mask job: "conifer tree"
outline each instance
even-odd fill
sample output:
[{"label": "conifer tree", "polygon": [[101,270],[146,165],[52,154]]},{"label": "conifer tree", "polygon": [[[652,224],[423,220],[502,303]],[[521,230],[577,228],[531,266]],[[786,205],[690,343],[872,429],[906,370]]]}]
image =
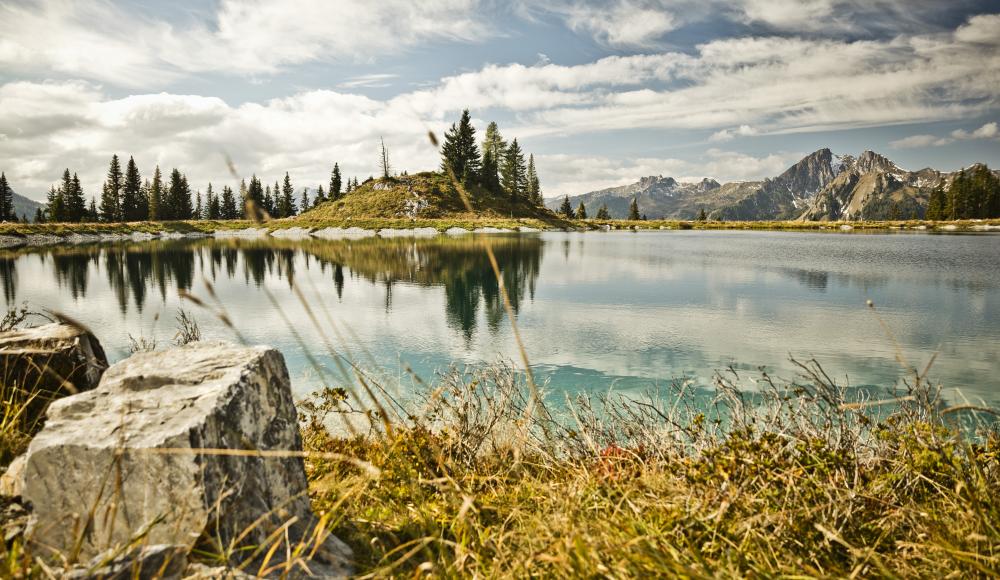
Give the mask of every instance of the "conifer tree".
[{"label": "conifer tree", "polygon": [[99,222],[99,213],[97,207],[96,200],[92,195],[87,212],[87,221],[92,222]]},{"label": "conifer tree", "polygon": [[[331,175],[329,187],[329,199],[333,201],[341,198],[342,180],[341,172],[338,163],[335,162]],[[318,200],[320,196],[318,194],[316,203],[320,203]]]},{"label": "conifer tree", "polygon": [[499,130],[496,122],[491,122],[487,127],[482,147],[482,185],[494,193],[500,193],[501,189],[500,182],[500,169],[507,146]]},{"label": "conifer tree", "polygon": [[606,204],[602,204],[598,211],[596,215],[596,219],[601,220],[610,220],[611,216]]},{"label": "conifer tree", "polygon": [[41,223],[46,221],[46,217],[44,212],[41,207],[37,207],[35,215],[35,223]]},{"label": "conifer tree", "polygon": [[697,218],[698,221],[702,221],[703,222],[708,220],[706,212],[704,208],[701,208]]},{"label": "conifer tree", "polygon": [[319,185],[316,193],[314,198],[312,207],[315,207],[325,202],[326,201],[323,186]]},{"label": "conifer tree", "polygon": [[501,181],[504,189],[513,201],[523,200],[527,191],[527,174],[524,156],[516,138],[515,138],[507,149],[501,171]]},{"label": "conifer tree", "polygon": [[271,202],[268,204],[265,198],[265,204],[267,205],[268,213],[273,216],[282,217],[286,217],[280,214],[278,207],[281,201],[281,189],[278,181],[276,181],[273,186]]},{"label": "conifer tree", "polygon": [[291,217],[296,215],[298,210],[294,197],[294,189],[290,180],[289,174],[286,172],[282,186],[281,209],[282,217]]},{"label": "conifer tree", "polygon": [[196,198],[195,207],[193,213],[193,219],[197,220],[201,220],[203,216],[202,215],[204,210],[202,200],[202,196],[200,190],[196,190]]},{"label": "conifer tree", "polygon": [[118,157],[115,153],[112,157],[109,167],[106,180],[103,187],[100,208],[102,220],[106,222],[116,222],[122,220],[121,207],[121,203],[123,184],[123,175]]},{"label": "conifer tree", "polygon": [[164,193],[161,172],[158,164],[155,169],[153,179],[149,189],[148,198],[148,209],[149,207],[148,218],[151,221],[156,221],[162,219],[162,211],[161,207],[163,203]]},{"label": "conifer tree", "polygon": [[307,211],[310,207],[310,200],[308,194],[308,188],[303,188],[300,201],[300,213]]},{"label": "conifer tree", "polygon": [[224,186],[220,204],[220,219],[231,220],[239,218],[241,214],[241,210],[237,206],[235,198],[232,190],[229,186]]},{"label": "conifer tree", "polygon": [[65,221],[77,222],[84,221],[87,213],[86,202],[80,181],[77,174],[74,172],[69,190],[64,196],[64,217]]},{"label": "conifer tree", "polygon": [[629,214],[628,219],[632,221],[638,221],[640,218],[637,202],[637,198],[634,197],[630,204],[629,209]]},{"label": "conifer tree", "polygon": [[163,209],[166,210],[161,219],[172,220],[186,220],[191,219],[192,215],[191,194],[189,185],[187,179],[178,169],[174,168],[171,172],[170,181]]},{"label": "conifer tree", "polygon": [[46,216],[49,222],[59,222],[63,221],[63,189],[69,185],[65,185],[71,183],[71,177],[68,168],[64,172],[63,186],[58,189],[54,186],[50,187],[47,200]]},{"label": "conifer tree", "polygon": [[149,219],[149,197],[151,186],[151,181],[147,178],[143,183],[139,190],[138,206],[136,211],[137,221],[145,220]]},{"label": "conifer tree", "polygon": [[250,182],[246,189],[246,198],[254,202],[259,209],[264,209],[264,189],[260,180],[259,180],[254,173],[251,178]]},{"label": "conifer tree", "polygon": [[139,171],[133,157],[131,155],[126,167],[121,198],[121,219],[127,222],[144,220],[145,214],[141,212],[141,187],[142,183]]},{"label": "conifer tree", "polygon": [[16,218],[13,206],[13,191],[8,182],[4,173],[0,172],[0,221],[9,221]]},{"label": "conifer tree", "polygon": [[527,184],[528,198],[531,203],[539,207],[543,205],[544,201],[541,193],[540,184],[534,160],[533,153],[529,157],[527,173]]},{"label": "conifer tree", "polygon": [[944,190],[943,184],[939,184],[932,192],[929,197],[928,203],[925,214],[925,219],[930,220],[943,220],[946,203],[946,194]]},{"label": "conifer tree", "polygon": [[442,170],[447,173],[449,169],[454,172],[455,178],[459,180],[466,185],[473,183],[479,179],[482,162],[475,136],[475,132],[468,109],[465,109],[458,124],[452,124],[451,128],[446,132],[442,149]]},{"label": "conifer tree", "polygon": [[273,206],[274,202],[273,197],[271,191],[270,185],[265,186],[265,191],[264,196],[262,202],[262,208],[270,215],[274,216],[275,212]]},{"label": "conifer tree", "polygon": [[559,212],[560,214],[569,219],[572,219],[574,216],[572,208],[568,198],[568,196],[564,196],[564,199],[560,207]]},{"label": "conifer tree", "polygon": [[584,203],[581,201],[578,206],[576,212],[576,216],[575,214],[576,219],[584,220],[588,219],[587,212]]}]

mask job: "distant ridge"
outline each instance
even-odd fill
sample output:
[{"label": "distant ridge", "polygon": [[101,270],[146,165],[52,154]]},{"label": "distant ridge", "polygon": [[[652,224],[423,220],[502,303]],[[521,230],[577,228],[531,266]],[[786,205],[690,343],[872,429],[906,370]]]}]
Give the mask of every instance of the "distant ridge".
[{"label": "distant ridge", "polygon": [[[756,221],[798,219],[821,220],[898,219],[923,217],[930,193],[940,184],[949,183],[958,172],[946,173],[927,168],[912,172],[902,169],[887,157],[867,149],[858,156],[835,154],[826,147],[806,156],[776,177],[762,180],[720,184],[711,178],[697,182],[679,182],[671,177],[647,176],[632,184],[604,189],[569,197],[573,209],[583,202],[592,216],[604,204],[613,218],[627,218],[630,201],[636,198],[640,213],[651,219],[695,219],[703,209],[713,219]],[[564,199],[557,198],[546,201],[547,207],[556,211]]]}]

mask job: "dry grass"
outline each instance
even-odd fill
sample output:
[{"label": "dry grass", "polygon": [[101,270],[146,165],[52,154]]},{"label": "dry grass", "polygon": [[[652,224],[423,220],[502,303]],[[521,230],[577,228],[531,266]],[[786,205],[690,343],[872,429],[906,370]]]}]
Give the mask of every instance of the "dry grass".
[{"label": "dry grass", "polygon": [[1000,574],[1000,506],[994,496],[1000,482],[1000,436],[983,422],[974,433],[937,399],[937,391],[921,382],[892,402],[891,411],[879,418],[880,406],[847,397],[849,392],[830,382],[816,364],[807,364],[798,383],[767,386],[750,397],[734,377],[719,377],[712,397],[676,387],[665,392],[575,399],[565,409],[526,413],[532,401],[524,376],[505,364],[449,373],[425,393],[424,404],[397,415],[395,427],[387,433],[374,422],[372,433],[344,439],[330,436],[319,413],[303,426],[309,450],[348,454],[369,463],[381,472],[378,479],[341,462],[308,461],[316,507],[337,515],[333,531],[354,546],[363,575],[402,576],[424,573],[446,577],[644,577],[667,574],[697,577],[796,576],[875,576],[934,577]]}]

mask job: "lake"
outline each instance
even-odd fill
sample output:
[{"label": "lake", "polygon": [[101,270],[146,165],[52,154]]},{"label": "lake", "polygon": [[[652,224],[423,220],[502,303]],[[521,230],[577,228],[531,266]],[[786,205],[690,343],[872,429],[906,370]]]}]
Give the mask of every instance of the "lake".
[{"label": "lake", "polygon": [[[492,244],[534,371],[556,398],[568,392],[643,389],[681,379],[708,386],[714,373],[732,366],[746,376],[757,376],[759,366],[780,378],[796,377],[789,358],[816,359],[833,379],[852,386],[892,386],[906,375],[896,359],[897,345],[907,361],[922,368],[937,353],[930,377],[948,388],[949,398],[1000,403],[1000,235],[809,233],[731,231],[670,231],[513,234],[341,240],[255,238],[188,239],[0,251],[0,268],[6,305],[63,312],[93,329],[113,361],[129,355],[129,335],[168,345],[176,332],[176,312],[182,307],[196,317],[204,338],[233,340],[236,334],[213,313],[179,296],[185,290],[217,309],[221,303],[239,334],[248,342],[273,345],[285,353],[297,395],[307,394],[322,382],[304,353],[303,343],[322,366],[336,366],[324,346],[324,335],[340,352],[404,394],[413,388],[415,375],[426,381],[451,363],[476,365],[518,355],[484,244]],[[303,298],[323,331],[312,321]]]}]

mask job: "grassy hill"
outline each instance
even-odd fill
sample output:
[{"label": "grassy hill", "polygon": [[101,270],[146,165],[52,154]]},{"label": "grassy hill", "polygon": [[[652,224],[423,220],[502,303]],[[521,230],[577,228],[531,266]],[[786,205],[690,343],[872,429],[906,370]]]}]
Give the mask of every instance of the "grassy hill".
[{"label": "grassy hill", "polygon": [[299,220],[340,220],[360,218],[419,219],[464,218],[474,217],[485,218],[531,218],[555,221],[556,217],[550,210],[521,201],[512,202],[507,195],[498,195],[478,187],[471,187],[469,192],[474,212],[470,213],[447,176],[437,172],[424,172],[416,174],[368,180],[339,200],[324,203],[298,216]]}]

